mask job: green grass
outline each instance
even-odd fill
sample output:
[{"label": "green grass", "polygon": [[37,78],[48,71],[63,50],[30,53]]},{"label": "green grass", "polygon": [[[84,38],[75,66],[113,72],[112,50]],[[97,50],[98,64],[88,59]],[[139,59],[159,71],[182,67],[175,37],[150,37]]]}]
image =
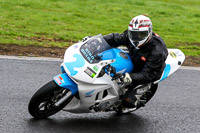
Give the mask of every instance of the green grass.
[{"label": "green grass", "polygon": [[148,14],[151,19],[152,19],[154,32],[158,33],[165,41],[169,48],[180,48],[187,56],[200,56],[200,0],[0,0],[0,43],[7,44],[29,45],[52,46],[64,47],[70,45],[88,35],[95,35],[100,33],[104,35],[114,32],[120,33],[127,29],[130,20],[135,16],[141,14]]}]

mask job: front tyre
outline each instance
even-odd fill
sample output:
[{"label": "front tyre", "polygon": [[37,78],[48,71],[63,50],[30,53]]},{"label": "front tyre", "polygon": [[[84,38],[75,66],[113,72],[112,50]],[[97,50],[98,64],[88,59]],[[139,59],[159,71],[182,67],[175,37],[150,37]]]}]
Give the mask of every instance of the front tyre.
[{"label": "front tyre", "polygon": [[29,112],[34,118],[43,119],[41,118],[46,118],[56,113],[66,106],[71,100],[72,100],[73,96],[69,97],[65,102],[61,103],[58,107],[54,104],[69,92],[69,90],[64,88],[59,87],[56,83],[52,80],[39,89],[33,96],[30,101],[28,107]]}]

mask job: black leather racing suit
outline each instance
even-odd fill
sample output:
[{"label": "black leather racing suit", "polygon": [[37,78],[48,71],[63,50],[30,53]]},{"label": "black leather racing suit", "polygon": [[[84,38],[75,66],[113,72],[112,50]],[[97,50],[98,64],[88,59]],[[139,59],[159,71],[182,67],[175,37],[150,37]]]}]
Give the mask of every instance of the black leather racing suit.
[{"label": "black leather racing suit", "polygon": [[165,62],[166,59],[168,54],[167,48],[163,40],[155,33],[152,34],[152,39],[147,43],[139,49],[135,49],[134,47],[129,40],[128,35],[128,30],[127,30],[121,34],[117,33],[112,33],[108,35],[103,36],[104,38],[108,43],[112,47],[117,47],[121,45],[125,45],[128,49],[132,59],[132,61],[134,65],[134,69],[132,73],[129,73],[132,79],[133,84],[134,83],[141,84],[145,84],[153,82],[161,78],[162,74],[163,71],[166,65]]}]

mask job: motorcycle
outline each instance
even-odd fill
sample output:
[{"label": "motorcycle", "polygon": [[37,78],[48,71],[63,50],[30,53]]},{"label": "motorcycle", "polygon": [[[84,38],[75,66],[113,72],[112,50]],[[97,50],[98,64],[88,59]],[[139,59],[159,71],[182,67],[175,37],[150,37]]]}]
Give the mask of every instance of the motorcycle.
[{"label": "motorcycle", "polygon": [[[121,48],[112,48],[104,39],[101,35],[97,35],[83,42],[76,43],[68,48],[65,53],[63,62],[61,65],[61,70],[62,74],[55,76],[52,81],[49,82],[40,88],[32,97],[29,103],[28,108],[30,114],[35,118],[41,119],[42,118],[46,118],[62,110],[74,113],[81,113],[100,112],[115,111],[118,113],[128,113],[136,110],[141,107],[133,108],[126,108],[122,106],[121,102],[121,98],[125,93],[127,91],[126,86],[123,82],[118,79],[113,80],[113,76],[118,73],[124,73],[133,71],[134,65],[131,60],[130,56],[127,51],[127,49]],[[168,49],[169,54],[166,60],[166,66],[160,79],[151,84],[138,86],[136,88],[147,89],[146,93],[146,98],[147,102],[152,98],[155,93],[157,88],[153,87],[154,85],[163,80],[176,71],[181,66],[185,59],[185,56],[181,50],[177,49]]]}]

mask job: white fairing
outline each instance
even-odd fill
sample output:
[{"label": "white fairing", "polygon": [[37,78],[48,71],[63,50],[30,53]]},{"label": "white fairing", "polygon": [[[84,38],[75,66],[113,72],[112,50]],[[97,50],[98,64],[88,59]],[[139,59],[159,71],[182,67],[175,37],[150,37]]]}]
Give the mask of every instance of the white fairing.
[{"label": "white fairing", "polygon": [[[75,80],[89,82],[87,81],[91,81],[92,82],[90,77],[87,76],[86,73],[83,73],[85,69],[86,69],[89,64],[90,63],[85,62],[83,66],[79,68],[72,68],[77,71],[79,72],[75,75],[71,74],[73,73],[71,72],[70,71],[66,66],[67,65],[63,65],[63,66],[65,70],[68,75],[73,77]],[[73,56],[76,54],[81,55],[80,50],[80,48],[83,43],[84,42],[79,42],[81,43],[78,43],[69,47],[66,51],[64,57],[64,63],[69,63],[76,62],[76,60],[79,60]]]},{"label": "white fairing", "polygon": [[[71,66],[77,62],[75,61],[79,59],[73,55],[77,55],[81,56],[80,47],[84,44],[83,42],[79,42],[79,43],[73,45],[68,48],[65,53],[64,58],[64,62],[61,64],[64,68],[67,74],[73,78],[74,79],[78,81],[87,82],[87,83],[100,84],[109,84],[108,80],[104,78],[100,78],[96,79],[96,78],[100,72],[102,68],[103,67],[109,64],[114,62],[116,60],[110,60],[102,61],[98,63],[91,64],[84,60],[82,61],[82,65],[81,63],[79,67],[80,68],[76,67],[71,68],[78,73],[75,74],[66,67],[66,64],[70,64],[70,66]],[[92,76],[93,77],[88,76],[87,72],[88,68],[93,71],[96,73]],[[80,63],[80,58],[79,61],[78,63]]]},{"label": "white fairing", "polygon": [[[79,92],[79,98],[81,99],[77,99],[75,96],[74,99],[63,109],[66,111],[77,113],[81,113],[94,112],[93,110],[89,110],[89,108],[96,104],[101,105],[99,104],[109,102],[109,106],[110,106],[114,103],[119,100],[119,95],[123,93],[119,91],[119,86],[116,84],[111,83],[111,85],[97,85],[84,83],[80,82],[78,86]],[[104,94],[107,93],[107,94],[105,97]]]},{"label": "white fairing", "polygon": [[156,82],[158,82],[166,78],[180,68],[183,63],[185,59],[185,55],[184,54],[181,50],[177,49],[168,49],[168,52],[169,54],[166,60],[166,66],[160,80],[158,81]]}]

